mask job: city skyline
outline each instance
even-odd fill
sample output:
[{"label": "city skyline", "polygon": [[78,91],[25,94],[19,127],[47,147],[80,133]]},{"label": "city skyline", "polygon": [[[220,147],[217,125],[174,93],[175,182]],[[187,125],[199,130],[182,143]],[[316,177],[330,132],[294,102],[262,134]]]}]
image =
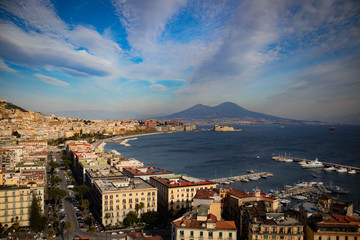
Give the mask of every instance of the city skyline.
[{"label": "city skyline", "polygon": [[359,78],[359,4],[355,1],[328,1],[324,2],[308,1],[295,2],[287,1],[266,2],[262,1],[115,1],[96,0],[90,1],[0,1],[0,97],[33,111],[48,112],[85,110],[132,111],[148,115],[172,114],[199,103],[211,106],[230,101],[250,110],[287,118],[306,120],[324,120],[358,113],[360,83]]}]

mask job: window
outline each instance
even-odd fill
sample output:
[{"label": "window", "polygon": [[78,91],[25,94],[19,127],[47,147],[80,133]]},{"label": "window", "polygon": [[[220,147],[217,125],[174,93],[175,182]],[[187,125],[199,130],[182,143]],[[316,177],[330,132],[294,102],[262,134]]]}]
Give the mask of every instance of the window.
[{"label": "window", "polygon": [[204,232],[200,231],[200,237],[203,237],[203,233]]},{"label": "window", "polygon": [[336,240],[339,240],[339,236],[336,236]]},{"label": "window", "polygon": [[229,238],[232,238],[232,233],[229,233]]},{"label": "window", "polygon": [[321,236],[319,236],[318,240],[321,240]]},{"label": "window", "polygon": [[194,236],[194,232],[192,231],[190,231],[190,236],[193,237]]},{"label": "window", "polygon": [[213,237],[213,232],[209,232],[208,234],[210,239],[211,238]]},{"label": "window", "polygon": [[219,232],[219,236],[221,239],[223,235],[222,232]]},{"label": "window", "polygon": [[184,236],[184,231],[180,231],[180,236]]}]

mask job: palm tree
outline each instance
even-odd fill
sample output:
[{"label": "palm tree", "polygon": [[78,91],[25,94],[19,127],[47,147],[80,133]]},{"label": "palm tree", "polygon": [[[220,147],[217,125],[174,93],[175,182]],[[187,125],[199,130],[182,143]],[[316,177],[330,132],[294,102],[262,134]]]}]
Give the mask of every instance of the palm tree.
[{"label": "palm tree", "polygon": [[68,240],[69,240],[69,235],[72,228],[72,222],[70,221],[66,221],[65,226],[65,228],[67,232],[67,236]]}]

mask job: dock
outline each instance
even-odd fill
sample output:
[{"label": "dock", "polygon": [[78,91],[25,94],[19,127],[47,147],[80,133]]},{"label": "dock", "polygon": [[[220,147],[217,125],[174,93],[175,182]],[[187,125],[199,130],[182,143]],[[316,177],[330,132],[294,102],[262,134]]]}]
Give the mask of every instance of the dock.
[{"label": "dock", "polygon": [[269,177],[273,176],[273,174],[266,172],[260,172],[258,173],[252,173],[243,175],[227,177],[223,178],[219,178],[210,180],[208,181],[212,181],[218,183],[222,183],[230,180],[231,181],[241,181],[243,179],[248,179],[255,176],[259,177],[264,176]]},{"label": "dock", "polygon": [[[347,168],[349,170],[354,170],[358,173],[360,173],[360,167],[357,167],[345,165],[339,164],[334,163],[324,162],[321,161],[322,164],[323,162],[324,167],[330,167],[332,166],[336,168]],[[312,160],[297,158],[292,158],[294,162],[298,162],[305,161],[308,163],[308,162],[312,161]]]},{"label": "dock", "polygon": [[[357,167],[345,165],[321,161],[321,162],[324,166],[325,167],[332,167],[330,166],[337,168],[345,168],[349,170],[354,170],[358,173],[360,173],[360,167]],[[312,160],[300,158],[296,158],[292,157],[290,158],[288,158],[293,160],[293,162],[299,162],[306,161],[304,162],[308,163],[314,160]],[[282,157],[273,157],[274,161],[275,160]]]}]

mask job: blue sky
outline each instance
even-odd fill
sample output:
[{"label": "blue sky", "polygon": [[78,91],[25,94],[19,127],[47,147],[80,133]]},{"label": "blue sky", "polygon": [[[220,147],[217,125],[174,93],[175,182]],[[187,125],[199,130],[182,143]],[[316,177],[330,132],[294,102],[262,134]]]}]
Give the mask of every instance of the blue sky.
[{"label": "blue sky", "polygon": [[187,108],[199,103],[214,106],[226,101],[231,101],[251,110],[288,118],[326,120],[336,117],[360,113],[360,63],[359,59],[360,41],[360,5],[358,1],[264,1],[260,0],[238,1],[202,0],[196,1],[174,0],[79,0],[75,1],[63,0],[1,0],[0,8],[0,97],[31,110],[43,112],[71,110],[86,110],[133,111],[150,115],[173,113]]}]

